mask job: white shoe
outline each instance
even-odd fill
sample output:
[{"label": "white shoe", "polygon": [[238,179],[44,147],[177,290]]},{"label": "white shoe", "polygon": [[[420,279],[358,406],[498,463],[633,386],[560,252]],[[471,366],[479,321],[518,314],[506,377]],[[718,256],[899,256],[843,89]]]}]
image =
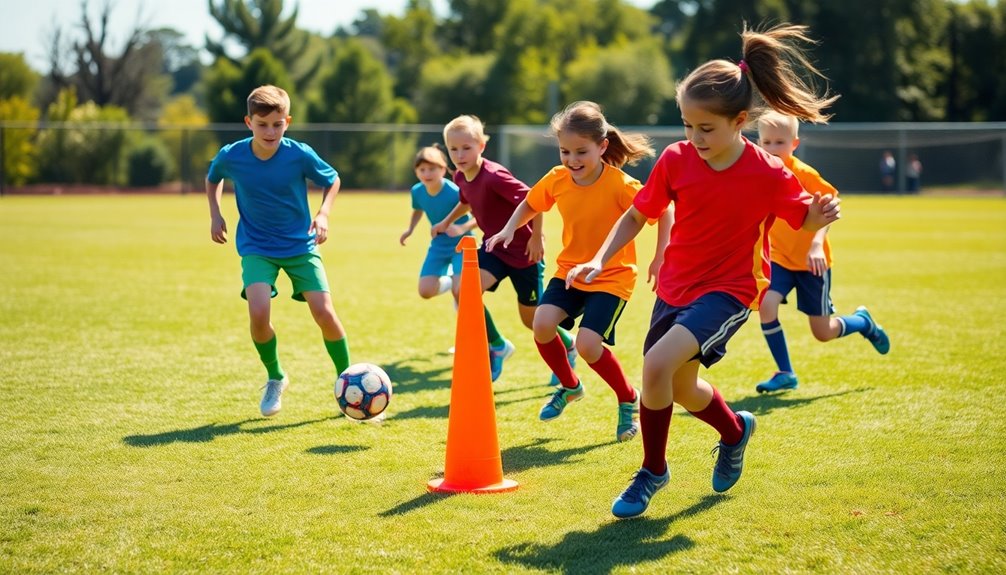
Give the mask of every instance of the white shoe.
[{"label": "white shoe", "polygon": [[274,415],[280,411],[282,406],[281,396],[283,392],[289,384],[289,377],[285,377],[281,380],[269,379],[264,387],[265,391],[261,401],[260,408],[262,415],[268,417]]}]

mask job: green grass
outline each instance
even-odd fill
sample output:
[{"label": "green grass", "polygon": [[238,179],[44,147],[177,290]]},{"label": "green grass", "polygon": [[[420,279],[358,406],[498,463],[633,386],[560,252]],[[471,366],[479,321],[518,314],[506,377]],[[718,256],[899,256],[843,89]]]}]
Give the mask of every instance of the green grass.
[{"label": "green grass", "polygon": [[[710,491],[715,432],[678,408],[667,449],[673,477],[641,519],[616,522],[608,509],[641,461],[641,443],[615,444],[615,399],[593,372],[580,368],[589,395],[549,425],[536,420],[549,374],[517,316],[511,287],[485,297],[500,326],[519,346],[495,388],[504,475],[521,483],[513,494],[449,496],[426,494],[426,482],[443,473],[454,328],[454,310],[446,297],[423,302],[414,289],[426,241],[418,232],[404,249],[396,242],[410,212],[405,195],[344,195],[336,200],[330,242],[322,247],[337,310],[349,332],[353,359],[383,364],[397,385],[384,425],[355,425],[340,416],[332,396],[333,369],[305,305],[291,301],[285,277],[273,308],[283,362],[292,379],[281,414],[267,421],[257,414],[264,373],[250,344],[235,248],[213,244],[203,197],[9,197],[0,199],[0,343],[3,420],[0,430],[0,573],[127,572],[569,573],[1006,572],[1006,515],[1002,477],[1006,468],[1006,421],[999,403],[1006,392],[1006,203],[1001,199],[847,197],[832,236],[836,257],[832,298],[842,314],[866,303],[892,336],[893,352],[882,358],[859,335],[823,345],[812,340],[804,318],[788,305],[781,315],[801,382],[798,391],[758,397],[753,386],[773,369],[755,317],[732,339],[726,359],[705,375],[735,407],[759,416],[742,481],[724,496]],[[641,375],[641,346],[653,297],[642,282],[619,324],[617,353],[634,382]],[[547,215],[550,263],[560,240],[557,215]],[[644,267],[653,251],[653,230],[647,227],[638,245]],[[228,198],[229,225],[235,229],[233,198]]]}]

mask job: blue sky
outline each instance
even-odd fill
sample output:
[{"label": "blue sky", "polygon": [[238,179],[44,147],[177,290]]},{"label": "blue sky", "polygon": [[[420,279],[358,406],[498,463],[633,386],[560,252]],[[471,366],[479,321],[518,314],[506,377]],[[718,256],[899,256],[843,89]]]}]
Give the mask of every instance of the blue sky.
[{"label": "blue sky", "polygon": [[[16,9],[9,5],[0,19],[0,52],[17,52],[24,53],[30,65],[38,71],[48,70],[47,47],[56,24],[67,30],[79,22],[81,0],[27,0],[18,4]],[[112,0],[113,12],[110,22],[112,47],[124,40],[139,16],[148,27],[170,27],[185,32],[191,44],[202,45],[206,33],[218,39],[221,31],[209,13],[207,0],[171,0],[167,2],[150,0]],[[339,26],[350,24],[364,8],[374,8],[385,14],[401,14],[408,0],[299,0],[298,26],[328,35]],[[106,0],[87,0],[94,18]],[[434,9],[440,14],[446,13],[447,0],[433,0]],[[629,0],[634,4],[645,7],[652,5],[655,0]],[[289,1],[287,5],[291,9],[295,2]]]}]

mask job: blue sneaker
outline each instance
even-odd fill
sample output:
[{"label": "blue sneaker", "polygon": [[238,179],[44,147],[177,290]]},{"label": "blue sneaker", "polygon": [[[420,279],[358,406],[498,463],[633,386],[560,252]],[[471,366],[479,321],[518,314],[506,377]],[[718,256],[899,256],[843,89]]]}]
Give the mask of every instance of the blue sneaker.
[{"label": "blue sneaker", "polygon": [[742,473],[745,448],[756,427],[755,417],[747,411],[740,411],[735,414],[744,422],[744,431],[741,439],[736,445],[728,446],[721,441],[713,451],[718,451],[718,458],[714,468],[712,483],[714,491],[721,493],[731,488],[739,479]]},{"label": "blue sneaker", "polygon": [[569,388],[561,387],[558,391],[554,392],[549,400],[540,410],[539,417],[541,421],[549,421],[560,416],[567,405],[582,398],[585,392],[582,384],[579,383],[575,388]]},{"label": "blue sneaker", "polygon": [[[575,347],[567,350],[567,358],[572,368],[576,367],[577,352]],[[550,380],[549,385],[554,387],[562,385],[557,376],[553,373]]]},{"label": "blue sneaker", "polygon": [[281,380],[269,379],[264,387],[265,391],[260,404],[260,410],[262,415],[268,417],[274,415],[280,411],[282,406],[281,397],[283,392],[289,384],[289,377],[285,377]]},{"label": "blue sneaker", "polygon": [[655,493],[669,483],[670,473],[669,466],[662,476],[655,475],[644,468],[640,468],[634,475],[629,487],[614,500],[612,507],[612,514],[619,518],[628,518],[640,515],[647,509],[649,501]]},{"label": "blue sneaker", "polygon": [[490,345],[489,349],[491,374],[491,381],[495,382],[498,379],[502,372],[503,361],[512,356],[515,351],[515,346],[508,340],[504,339],[504,343],[501,347],[497,348]]},{"label": "blue sneaker", "polygon": [[634,438],[639,432],[639,408],[641,395],[639,390],[635,390],[635,401],[618,404],[618,424],[616,430],[616,438],[618,442],[628,441]]},{"label": "blue sneaker", "polygon": [[888,353],[890,349],[890,342],[885,330],[878,324],[874,320],[865,306],[860,306],[855,310],[854,314],[866,319],[870,326],[870,330],[862,334],[873,345],[877,352],[883,355]]},{"label": "blue sneaker", "polygon": [[758,393],[774,392],[777,391],[795,389],[798,387],[798,381],[795,373],[779,371],[774,374],[769,380],[757,384],[756,389]]}]

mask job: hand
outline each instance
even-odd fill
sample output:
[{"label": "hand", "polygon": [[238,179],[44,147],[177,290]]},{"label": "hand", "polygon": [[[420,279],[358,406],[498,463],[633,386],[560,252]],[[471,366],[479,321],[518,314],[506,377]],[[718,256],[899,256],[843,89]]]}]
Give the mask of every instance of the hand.
[{"label": "hand", "polygon": [[658,285],[659,271],[663,263],[663,256],[653,259],[648,269],[647,283],[653,282],[653,284],[650,291],[656,292]]},{"label": "hand", "polygon": [[407,229],[401,234],[400,239],[400,245],[404,246],[406,243],[406,239],[411,236],[411,235],[413,231],[412,229]]},{"label": "hand", "polygon": [[827,270],[827,263],[824,251],[822,246],[814,244],[813,243],[807,257],[807,263],[809,271],[814,275],[822,277]]},{"label": "hand", "polygon": [[446,228],[445,232],[448,237],[454,238],[460,236],[464,234],[464,230],[462,227],[455,224],[451,224]]},{"label": "hand", "polygon": [[533,233],[528,242],[525,253],[529,261],[536,262],[540,261],[544,256],[545,250],[544,245],[545,241],[543,235],[536,236]]},{"label": "hand", "polygon": [[825,221],[820,227],[827,225],[841,218],[839,205],[841,200],[837,197],[833,196],[829,194],[822,196],[820,192],[816,192],[810,208],[811,212],[819,212],[820,217]]},{"label": "hand", "polygon": [[323,244],[327,240],[328,234],[328,215],[318,214],[315,217],[310,226],[308,233],[315,233],[316,237],[316,244]]},{"label": "hand", "polygon": [[445,232],[446,229],[450,222],[445,222],[441,221],[431,227],[431,237],[435,237],[440,234]]},{"label": "hand", "polygon": [[496,246],[502,243],[503,248],[508,247],[513,238],[513,232],[507,233],[507,229],[503,230],[486,240],[484,244],[486,253],[491,253]]},{"label": "hand", "polygon": [[214,242],[222,244],[227,243],[227,228],[225,220],[221,215],[217,217],[213,217],[211,223],[211,238]]},{"label": "hand", "polygon": [[602,264],[595,260],[574,266],[567,275],[566,280],[566,289],[569,289],[577,278],[585,273],[587,275],[582,279],[586,283],[591,283],[596,276],[601,273],[602,268]]}]

